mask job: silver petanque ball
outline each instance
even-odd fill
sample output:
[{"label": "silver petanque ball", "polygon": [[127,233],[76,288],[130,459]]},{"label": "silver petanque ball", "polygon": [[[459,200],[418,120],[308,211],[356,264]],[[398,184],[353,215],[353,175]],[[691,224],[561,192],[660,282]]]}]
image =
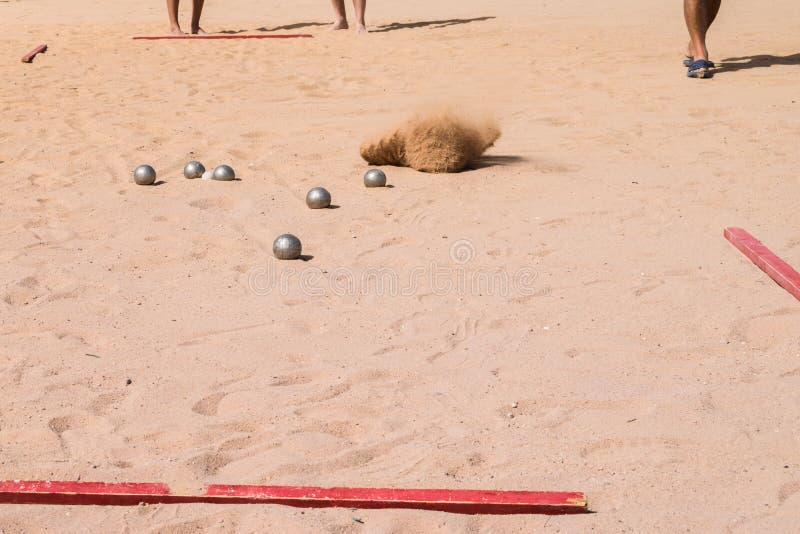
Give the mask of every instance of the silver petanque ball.
[{"label": "silver petanque ball", "polygon": [[152,166],[148,165],[140,165],[134,170],[133,177],[136,184],[141,185],[151,185],[155,183],[156,179],[156,172]]},{"label": "silver petanque ball", "polygon": [[185,165],[184,170],[184,174],[185,178],[190,179],[197,179],[202,177],[206,170],[202,163],[195,161],[190,161]]},{"label": "silver petanque ball", "polygon": [[230,166],[226,165],[219,165],[214,169],[212,177],[213,180],[224,181],[231,181],[235,179],[235,172]]},{"label": "silver petanque ball", "polygon": [[213,171],[211,170],[206,170],[202,175],[202,179],[205,180],[211,180],[213,176]]},{"label": "silver petanque ball", "polygon": [[294,260],[300,258],[302,250],[302,246],[300,240],[295,236],[291,234],[282,234],[273,242],[273,252],[276,258],[282,260]]},{"label": "silver petanque ball", "polygon": [[387,178],[384,172],[378,169],[371,169],[365,174],[364,179],[364,183],[366,187],[386,187]]},{"label": "silver petanque ball", "polygon": [[319,187],[315,187],[308,191],[306,198],[306,202],[309,208],[314,209],[319,209],[328,208],[331,204],[331,195],[325,188]]}]

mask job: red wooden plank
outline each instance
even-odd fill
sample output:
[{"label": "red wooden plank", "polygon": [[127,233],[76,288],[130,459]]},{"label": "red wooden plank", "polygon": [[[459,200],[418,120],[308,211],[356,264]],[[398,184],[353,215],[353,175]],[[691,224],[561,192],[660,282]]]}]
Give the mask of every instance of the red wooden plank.
[{"label": "red wooden plank", "polygon": [[800,274],[748,232],[740,228],[730,227],[725,229],[724,236],[730,242],[777,283],[800,301]]},{"label": "red wooden plank", "polygon": [[294,487],[284,486],[209,485],[203,494],[187,495],[176,495],[164,484],[30,481],[0,481],[0,503],[15,504],[98,505],[132,506],[140,503],[161,504],[191,503],[232,504],[276,504],[301,507],[407,508],[469,514],[571,514],[588,512],[585,494],[575,492],[551,492],[407,489]]},{"label": "red wooden plank", "polygon": [[185,39],[192,40],[205,40],[228,39],[282,39],[305,38],[313,38],[312,34],[281,34],[259,35],[235,34],[230,35],[175,35],[153,36],[136,36],[132,38],[135,40],[179,40]]},{"label": "red wooden plank", "polygon": [[113,505],[136,505],[142,502],[155,503],[167,502],[171,495],[171,491],[167,485],[158,483],[111,483],[66,481],[62,482],[54,481],[0,481],[0,503],[21,504],[54,504]]},{"label": "red wooden plank", "polygon": [[490,491],[478,490],[395,489],[383,488],[329,488],[311,487],[211,485],[207,487],[206,496],[222,498],[226,501],[240,503],[269,503],[303,507],[405,508],[419,509],[470,514],[557,514],[584,513],[588,510],[584,493],[570,492]]},{"label": "red wooden plank", "polygon": [[34,57],[38,54],[47,51],[47,44],[43,44],[38,46],[23,56],[20,60],[24,63],[31,63]]}]

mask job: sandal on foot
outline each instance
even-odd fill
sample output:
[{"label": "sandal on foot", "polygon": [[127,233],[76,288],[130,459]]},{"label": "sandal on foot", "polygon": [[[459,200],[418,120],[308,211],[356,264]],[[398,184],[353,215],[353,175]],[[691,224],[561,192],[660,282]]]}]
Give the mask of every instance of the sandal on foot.
[{"label": "sandal on foot", "polygon": [[713,73],[711,71],[714,67],[713,63],[704,59],[699,59],[688,64],[687,77],[692,78],[709,78],[713,77]]},{"label": "sandal on foot", "polygon": [[[694,61],[694,57],[690,56],[688,56],[683,60],[683,64],[685,67],[689,67]],[[715,68],[716,66],[714,62],[709,60],[710,68]]]}]

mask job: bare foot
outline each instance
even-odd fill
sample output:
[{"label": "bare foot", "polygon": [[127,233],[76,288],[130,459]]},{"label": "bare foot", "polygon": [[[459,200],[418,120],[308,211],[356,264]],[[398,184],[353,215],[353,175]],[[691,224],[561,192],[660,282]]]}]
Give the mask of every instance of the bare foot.
[{"label": "bare foot", "polygon": [[185,35],[185,33],[181,30],[180,26],[173,26],[170,31],[171,34],[174,35]]},{"label": "bare foot", "polygon": [[368,33],[368,29],[367,29],[365,24],[359,24],[356,29],[357,34],[366,34]]},{"label": "bare foot", "polygon": [[194,35],[207,35],[206,31],[204,30],[200,27],[193,27],[191,33]]},{"label": "bare foot", "polygon": [[699,52],[693,49],[691,41],[687,46],[685,53],[686,58],[695,60],[698,59],[709,59],[709,54],[707,49]]},{"label": "bare foot", "polygon": [[343,19],[338,21],[334,22],[330,28],[330,30],[345,30],[349,28],[349,26],[347,20]]}]

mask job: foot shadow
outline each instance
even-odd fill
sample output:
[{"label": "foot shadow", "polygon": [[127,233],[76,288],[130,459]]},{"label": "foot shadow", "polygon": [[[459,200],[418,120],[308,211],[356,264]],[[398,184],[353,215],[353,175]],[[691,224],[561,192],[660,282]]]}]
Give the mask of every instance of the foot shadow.
[{"label": "foot shadow", "polygon": [[267,33],[280,31],[295,30],[303,28],[311,27],[330,26],[330,23],[314,22],[300,22],[302,23],[297,23],[274,27],[275,28],[269,28],[264,26],[253,30],[246,29],[234,30],[222,30],[217,33],[232,35],[241,34],[251,32],[258,32]]},{"label": "foot shadow", "polygon": [[312,22],[300,22],[302,23],[297,23],[274,27],[275,28],[269,28],[265,27],[257,28],[257,31],[262,32],[270,32],[281,31],[294,30],[311,27],[321,27],[330,26],[332,23]]},{"label": "foot shadow", "polygon": [[788,56],[777,56],[764,54],[760,55],[737,57],[724,59],[722,63],[713,71],[715,75],[721,73],[760,68],[766,68],[785,65],[794,66],[800,65],[800,53],[796,53]]},{"label": "foot shadow", "polygon": [[423,21],[404,23],[393,23],[380,26],[375,29],[370,30],[370,33],[376,33],[387,32],[405,29],[409,29],[424,28],[428,27],[434,29],[444,28],[449,26],[466,24],[474,22],[480,22],[497,18],[494,16],[485,16],[467,19],[453,19],[445,20]]},{"label": "foot shadow", "polygon": [[478,170],[491,167],[503,166],[507,166],[526,161],[524,157],[509,155],[485,155],[480,158],[470,166],[470,170]]}]

